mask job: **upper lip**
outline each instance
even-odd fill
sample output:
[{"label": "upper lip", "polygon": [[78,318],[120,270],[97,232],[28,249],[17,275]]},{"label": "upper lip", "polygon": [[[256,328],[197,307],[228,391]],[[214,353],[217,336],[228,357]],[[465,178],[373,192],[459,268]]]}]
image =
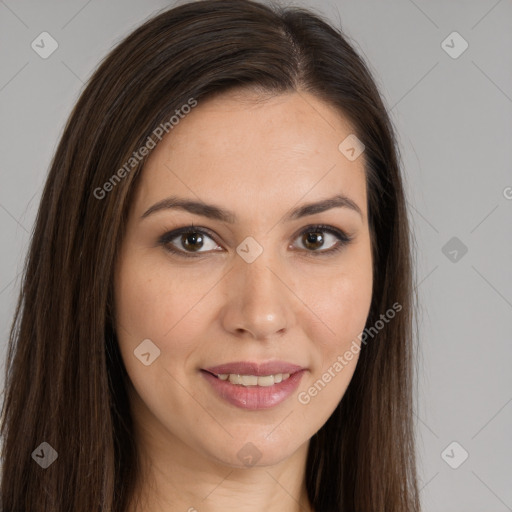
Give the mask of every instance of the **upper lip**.
[{"label": "upper lip", "polygon": [[301,366],[283,361],[271,361],[262,363],[239,361],[224,364],[204,369],[206,371],[216,375],[223,374],[230,374],[249,375],[260,376],[280,374],[292,374],[305,369]]}]

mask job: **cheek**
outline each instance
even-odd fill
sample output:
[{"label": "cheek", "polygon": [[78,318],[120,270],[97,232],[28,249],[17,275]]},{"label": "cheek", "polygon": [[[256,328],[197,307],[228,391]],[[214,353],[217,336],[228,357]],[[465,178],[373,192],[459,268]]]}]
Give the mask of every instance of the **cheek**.
[{"label": "cheek", "polygon": [[[177,432],[181,427],[176,418],[190,417],[192,422],[199,422],[201,411],[190,407],[190,398],[187,380],[194,354],[198,348],[196,341],[202,329],[200,310],[201,299],[212,285],[206,277],[196,276],[191,279],[184,279],[183,272],[175,271],[171,272],[166,264],[134,257],[126,259],[119,267],[115,287],[116,323],[120,351],[129,377],[138,397],[135,402],[142,409],[141,417],[146,419],[148,410],[165,425],[172,425]],[[142,346],[149,347],[151,363],[147,366],[138,359],[134,351],[140,354],[149,350],[138,350]],[[157,357],[153,358],[154,346],[159,352]],[[150,339],[151,344],[142,345],[143,340]],[[181,434],[186,438],[187,434],[185,429]]]},{"label": "cheek", "polygon": [[341,347],[354,338],[362,331],[366,322],[370,307],[372,292],[372,284],[371,280],[367,278],[359,279],[355,276],[350,276],[344,275],[337,281],[333,279],[330,284],[329,292],[323,296],[320,308],[325,318],[325,323],[330,327],[331,335],[324,338],[326,345]]},{"label": "cheek", "polygon": [[368,244],[367,249],[352,252],[339,266],[337,271],[330,270],[329,274],[316,275],[315,287],[304,288],[301,293],[314,315],[308,315],[309,321],[302,326],[304,330],[308,330],[308,338],[314,341],[315,348],[312,359],[312,371],[301,387],[298,399],[301,404],[308,405],[304,414],[309,414],[314,409],[324,422],[343,396],[355,370],[359,356],[361,343],[359,337],[365,326],[371,305],[373,282],[371,259]]},{"label": "cheek", "polygon": [[143,258],[134,257],[125,260],[119,267],[115,287],[116,322],[120,347],[128,367],[138,368],[140,363],[133,363],[133,351],[146,339],[150,339],[160,350],[160,363],[164,363],[167,369],[181,373],[184,371],[184,362],[194,349],[194,341],[201,328],[198,306],[211,285],[206,277],[187,275],[187,279],[183,279],[183,272],[177,271],[170,272],[167,265],[148,260],[146,264]]},{"label": "cheek", "polygon": [[310,282],[308,289],[304,289],[301,293],[307,303],[320,321],[310,323],[316,328],[316,333],[310,333],[311,339],[318,340],[318,346],[322,348],[322,353],[327,357],[332,357],[333,352],[338,352],[351,344],[363,330],[369,313],[372,298],[373,282],[371,256],[367,251],[354,251],[335,270],[331,267],[329,273],[324,275],[317,274],[314,287]]}]

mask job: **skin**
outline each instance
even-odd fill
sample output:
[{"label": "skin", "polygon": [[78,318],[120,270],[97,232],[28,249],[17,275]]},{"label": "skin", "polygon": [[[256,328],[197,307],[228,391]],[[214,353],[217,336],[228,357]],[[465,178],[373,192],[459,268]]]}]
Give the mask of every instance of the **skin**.
[{"label": "skin", "polygon": [[[114,281],[117,336],[130,381],[128,388],[136,432],[136,443],[144,464],[138,487],[142,504],[132,503],[131,511],[265,511],[293,512],[312,510],[307,498],[304,478],[309,440],[329,418],[344,394],[357,364],[357,353],[307,405],[299,402],[298,395],[312,386],[352,346],[364,328],[371,302],[373,277],[363,155],[350,162],[337,147],[354,130],[341,114],[319,99],[304,91],[263,98],[252,91],[232,92],[199,103],[155,148],[142,172],[130,210]],[[218,397],[199,369],[234,361],[265,361],[285,360],[307,368],[296,392],[271,409],[253,411],[240,409]],[[230,224],[177,209],[161,210],[141,219],[148,207],[171,195],[212,203],[236,213],[236,222]],[[169,253],[157,240],[166,232],[192,224],[212,231],[195,244],[202,256],[189,258]],[[339,207],[285,223],[282,219],[292,208],[331,197],[342,192],[359,206],[362,216],[352,209]],[[301,234],[319,232],[308,226],[325,223],[354,237],[336,254],[319,253],[335,246],[338,239],[323,230],[324,242],[310,248]],[[150,339],[160,350],[160,356],[146,367],[133,353],[143,339]],[[244,260],[235,250],[250,235],[264,250],[251,264]],[[250,441],[262,454],[256,465],[245,466],[236,455]],[[181,237],[176,235],[173,246],[186,253]]]}]

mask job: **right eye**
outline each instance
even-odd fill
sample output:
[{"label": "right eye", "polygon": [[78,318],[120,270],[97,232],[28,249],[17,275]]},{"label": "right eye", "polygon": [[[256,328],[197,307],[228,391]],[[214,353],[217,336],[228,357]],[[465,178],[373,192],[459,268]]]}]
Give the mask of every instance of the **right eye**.
[{"label": "right eye", "polygon": [[[200,228],[190,225],[165,233],[160,237],[158,242],[168,251],[179,256],[188,257],[195,257],[220,247],[214,241],[206,228]],[[210,240],[210,250],[199,251],[205,247],[208,249],[208,240]]]}]

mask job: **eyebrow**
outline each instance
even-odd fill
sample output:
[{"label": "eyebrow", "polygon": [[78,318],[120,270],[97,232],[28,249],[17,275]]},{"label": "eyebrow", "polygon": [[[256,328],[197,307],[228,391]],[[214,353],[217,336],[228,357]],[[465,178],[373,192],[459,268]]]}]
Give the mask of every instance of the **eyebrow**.
[{"label": "eyebrow", "polygon": [[[231,224],[236,221],[236,214],[215,205],[193,200],[184,199],[175,196],[171,196],[160,201],[151,206],[141,217],[141,220],[159,211],[173,209],[181,209],[197,215]],[[298,219],[307,216],[319,213],[335,208],[347,208],[357,212],[363,218],[362,212],[358,205],[350,198],[342,194],[316,202],[303,205],[294,209],[284,217],[284,221],[289,221]]]}]

